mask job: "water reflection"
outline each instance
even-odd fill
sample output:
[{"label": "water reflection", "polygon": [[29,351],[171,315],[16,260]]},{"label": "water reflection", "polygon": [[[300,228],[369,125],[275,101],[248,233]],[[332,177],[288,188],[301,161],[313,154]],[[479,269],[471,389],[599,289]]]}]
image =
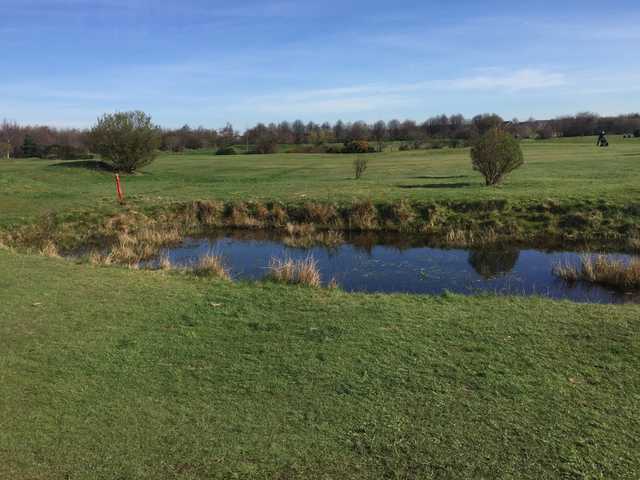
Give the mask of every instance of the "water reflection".
[{"label": "water reflection", "polygon": [[[393,233],[346,233],[342,235],[298,237],[267,230],[232,230],[212,232],[205,238],[190,238],[178,247],[163,251],[175,265],[188,265],[212,251],[224,256],[236,279],[262,279],[272,257],[302,259],[311,255],[317,260],[323,281],[327,282],[335,278],[343,289],[348,291],[420,293],[437,294],[447,291],[466,294],[484,292],[503,294],[539,295],[585,302],[609,303],[640,302],[640,295],[624,295],[610,289],[584,284],[568,285],[553,276],[552,269],[557,263],[578,262],[582,252],[541,250],[533,248],[518,248],[514,245],[467,250],[436,248],[423,237]],[[332,242],[329,247],[321,244],[328,239]]]},{"label": "water reflection", "polygon": [[491,247],[487,249],[475,249],[470,252],[468,259],[469,263],[478,274],[485,279],[492,279],[509,274],[515,267],[518,261],[520,254],[520,250],[512,248],[496,249],[496,247]]}]

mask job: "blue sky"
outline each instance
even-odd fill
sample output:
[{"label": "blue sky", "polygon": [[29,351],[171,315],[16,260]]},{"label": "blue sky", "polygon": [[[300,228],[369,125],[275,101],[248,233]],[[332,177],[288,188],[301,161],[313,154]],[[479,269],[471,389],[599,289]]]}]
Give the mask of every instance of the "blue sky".
[{"label": "blue sky", "polygon": [[301,119],[319,122],[409,118],[421,121],[435,114],[496,112],[507,118],[545,118],[588,110],[606,114],[640,111],[640,5],[637,1],[597,2],[588,0],[511,2],[497,0],[419,1],[296,1],[278,0],[222,2],[199,0],[0,0],[0,59],[4,67],[0,76],[0,117],[20,122],[82,127],[91,125],[100,113],[138,109],[149,112],[157,123],[168,127],[186,124],[219,127],[229,120],[239,130],[259,122]]}]

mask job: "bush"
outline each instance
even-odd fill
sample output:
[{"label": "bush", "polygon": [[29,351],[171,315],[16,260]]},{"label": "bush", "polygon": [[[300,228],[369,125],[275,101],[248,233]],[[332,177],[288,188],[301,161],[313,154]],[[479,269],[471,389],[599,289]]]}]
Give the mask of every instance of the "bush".
[{"label": "bush", "polygon": [[256,146],[256,150],[255,150],[257,154],[271,154],[276,153],[278,147],[278,143],[275,139],[267,138],[262,138],[257,141]]},{"label": "bush", "polygon": [[216,155],[237,155],[237,153],[234,147],[228,146],[227,147],[223,147],[219,148],[216,152]]},{"label": "bush", "polygon": [[368,160],[365,158],[360,157],[356,159],[355,159],[353,163],[354,170],[355,176],[356,179],[360,179],[366,170],[368,165]]},{"label": "bush", "polygon": [[640,138],[640,129],[636,129],[635,131],[634,129],[633,136],[636,138]]},{"label": "bush", "polygon": [[486,185],[496,185],[500,183],[506,175],[524,164],[524,159],[522,151],[518,142],[513,136],[501,129],[497,128],[493,128],[479,138],[471,150],[471,156],[473,169],[479,171],[485,178]]},{"label": "bush", "polygon": [[156,157],[161,141],[159,128],[152,123],[151,117],[140,111],[134,111],[103,115],[89,133],[89,138],[95,152],[100,154],[104,160],[112,164],[115,170],[130,173],[153,162]]},{"label": "bush", "polygon": [[372,147],[370,147],[368,142],[364,140],[354,140],[345,142],[342,151],[343,153],[352,154],[372,153],[376,150]]}]

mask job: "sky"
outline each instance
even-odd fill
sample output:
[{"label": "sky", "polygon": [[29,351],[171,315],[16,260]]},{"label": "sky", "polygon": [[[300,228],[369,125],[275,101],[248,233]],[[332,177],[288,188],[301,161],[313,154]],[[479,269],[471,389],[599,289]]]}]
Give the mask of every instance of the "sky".
[{"label": "sky", "polygon": [[640,3],[636,0],[605,2],[564,0],[519,2],[496,0],[417,1],[275,0],[223,2],[212,0],[0,0],[0,118],[24,123],[71,127],[89,127],[101,113],[142,109],[163,127],[188,125],[218,128],[230,121],[239,130],[256,124],[299,119],[322,122],[410,118],[419,121],[440,114],[496,112],[505,118],[548,118],[585,111],[614,114],[640,111]]}]

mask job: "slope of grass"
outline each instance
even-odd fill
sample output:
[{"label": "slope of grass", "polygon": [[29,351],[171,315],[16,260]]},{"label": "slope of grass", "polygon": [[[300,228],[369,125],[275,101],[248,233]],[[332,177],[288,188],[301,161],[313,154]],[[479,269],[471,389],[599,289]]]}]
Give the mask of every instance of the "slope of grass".
[{"label": "slope of grass", "polygon": [[0,251],[0,423],[0,478],[136,479],[145,478],[635,478],[640,470],[640,306],[589,306],[531,298],[371,296],[270,284],[237,284],[172,274],[73,264],[67,261]]},{"label": "slope of grass", "polygon": [[[478,174],[471,171],[468,149],[395,152],[370,155],[369,167],[363,179],[353,180],[352,155],[309,155],[291,154],[232,156],[216,156],[207,151],[181,154],[163,154],[155,163],[138,174],[122,179],[129,202],[138,206],[155,205],[175,200],[192,200],[197,198],[230,200],[339,201],[369,198],[381,202],[403,198],[418,201],[463,201],[505,199],[513,201],[555,199],[568,202],[607,200],[618,204],[640,200],[640,140],[613,139],[609,149],[595,148],[595,139],[587,138],[539,142],[523,141],[526,165],[511,175],[502,187],[487,188]],[[61,162],[46,160],[13,160],[0,162],[0,226],[30,220],[48,211],[112,209],[115,200],[115,190],[112,174],[80,167],[76,162]]]}]

